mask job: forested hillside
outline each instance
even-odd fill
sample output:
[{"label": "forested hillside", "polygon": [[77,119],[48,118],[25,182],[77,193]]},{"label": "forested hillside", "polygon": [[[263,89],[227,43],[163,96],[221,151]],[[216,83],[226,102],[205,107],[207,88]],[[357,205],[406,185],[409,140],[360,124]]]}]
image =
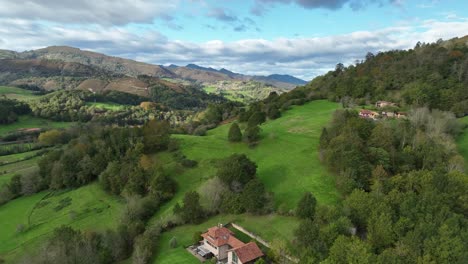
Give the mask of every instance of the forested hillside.
[{"label": "forested hillside", "polygon": [[335,101],[347,101],[352,98],[353,103],[363,104],[378,100],[388,100],[396,102],[402,105],[425,106],[442,110],[450,110],[458,116],[468,115],[468,37],[444,41],[440,40],[435,43],[417,43],[413,49],[405,50],[393,50],[376,54],[368,53],[363,60],[346,68],[343,64],[337,64],[336,69],[322,76],[318,77],[301,89],[310,95],[328,98]]}]

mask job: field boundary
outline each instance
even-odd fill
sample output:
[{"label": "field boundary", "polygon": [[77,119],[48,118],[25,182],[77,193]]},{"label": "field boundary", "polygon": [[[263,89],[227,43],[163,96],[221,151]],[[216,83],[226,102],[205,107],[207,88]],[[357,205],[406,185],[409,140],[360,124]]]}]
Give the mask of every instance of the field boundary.
[{"label": "field boundary", "polygon": [[[259,236],[249,231],[243,227],[233,222],[231,222],[230,225],[237,230],[243,233],[251,238],[255,240],[264,246],[270,249],[271,249],[271,244]],[[299,259],[295,257],[284,254],[283,253],[283,257],[294,263],[299,263]]]}]

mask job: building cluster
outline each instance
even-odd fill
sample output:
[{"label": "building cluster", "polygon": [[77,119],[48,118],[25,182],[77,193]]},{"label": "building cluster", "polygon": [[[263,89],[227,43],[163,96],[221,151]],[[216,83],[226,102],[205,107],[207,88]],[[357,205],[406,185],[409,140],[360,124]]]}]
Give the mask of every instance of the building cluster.
[{"label": "building cluster", "polygon": [[[395,111],[376,111],[364,109],[360,109],[359,116],[362,118],[376,120],[380,118],[406,118],[407,114],[405,112]],[[396,103],[384,101],[377,101],[375,105],[376,108],[392,107],[396,107],[397,105]]]},{"label": "building cluster", "polygon": [[203,239],[197,249],[199,255],[205,258],[216,257],[218,263],[235,264],[249,264],[253,263],[260,258],[264,256],[264,254],[255,242],[244,243],[236,238],[232,231],[222,225],[219,225],[214,227],[209,228],[208,231],[202,234]]}]

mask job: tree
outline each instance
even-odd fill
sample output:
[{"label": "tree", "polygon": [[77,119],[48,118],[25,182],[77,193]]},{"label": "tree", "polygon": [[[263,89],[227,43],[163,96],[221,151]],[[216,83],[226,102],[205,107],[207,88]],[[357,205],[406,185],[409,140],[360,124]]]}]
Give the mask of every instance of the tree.
[{"label": "tree", "polygon": [[267,201],[266,197],[264,184],[256,177],[248,182],[245,186],[244,190],[243,190],[241,198],[243,206],[247,212],[252,213],[260,213],[265,206]]},{"label": "tree", "polygon": [[260,138],[260,134],[261,130],[259,126],[250,126],[248,127],[247,127],[244,133],[244,138],[248,143],[252,143],[257,142]]},{"label": "tree", "polygon": [[169,143],[170,137],[170,124],[166,121],[161,121],[154,119],[152,119],[145,124],[142,129],[143,133],[143,138],[144,148],[146,153],[158,151],[166,149]]},{"label": "tree", "polygon": [[327,264],[340,264],[357,263],[368,264],[375,263],[375,256],[372,254],[370,246],[356,237],[351,237],[339,236],[335,241],[333,245],[330,250],[329,257],[322,263]]},{"label": "tree", "polygon": [[177,186],[176,182],[161,168],[155,168],[152,174],[150,184],[150,192],[164,200],[171,198],[174,194],[176,192]]},{"label": "tree", "polygon": [[43,132],[39,135],[38,139],[40,143],[47,145],[50,145],[61,144],[65,143],[65,135],[63,131],[57,130],[48,130],[50,131]]},{"label": "tree", "polygon": [[204,211],[199,202],[200,197],[198,193],[194,191],[190,191],[185,194],[185,195],[183,199],[183,205],[178,207],[181,209],[175,209],[174,211],[179,214],[184,222],[193,224],[198,223],[203,219],[204,215]]},{"label": "tree", "polygon": [[208,210],[213,212],[217,212],[220,208],[222,200],[222,196],[226,193],[230,191],[228,187],[219,177],[213,177],[207,181],[199,188],[199,192],[201,197],[201,204]]},{"label": "tree", "polygon": [[266,114],[263,112],[258,111],[253,113],[248,120],[248,127],[253,127],[261,124],[265,122],[266,120]]},{"label": "tree", "polygon": [[316,206],[317,202],[315,197],[314,197],[312,193],[308,192],[306,192],[298,203],[296,211],[296,216],[303,219],[314,219]]},{"label": "tree", "polygon": [[238,124],[235,121],[231,126],[229,130],[228,136],[228,140],[231,142],[238,142],[242,140],[242,134]]},{"label": "tree", "polygon": [[274,120],[272,119],[276,119],[280,117],[281,115],[281,113],[276,105],[271,105],[268,109],[267,114],[268,118]]},{"label": "tree", "polygon": [[22,190],[21,176],[19,175],[14,175],[11,179],[9,184],[8,185],[10,191],[13,196],[15,196],[15,197],[20,195]]},{"label": "tree", "polygon": [[218,169],[217,176],[235,192],[240,192],[245,184],[246,184],[255,177],[256,173],[257,165],[253,162],[244,154],[234,154],[221,161]]}]

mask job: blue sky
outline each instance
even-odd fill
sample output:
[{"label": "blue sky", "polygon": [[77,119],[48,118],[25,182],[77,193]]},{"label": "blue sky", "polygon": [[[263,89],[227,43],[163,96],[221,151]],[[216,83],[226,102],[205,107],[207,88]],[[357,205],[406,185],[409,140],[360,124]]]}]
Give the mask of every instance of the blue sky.
[{"label": "blue sky", "polygon": [[222,1],[206,0],[117,0],[32,0],[26,1],[0,0],[0,49],[10,49],[20,51],[55,45],[67,45],[156,64],[175,64],[182,65],[193,63],[216,68],[224,67],[234,71],[249,74],[287,73],[308,80],[333,68],[339,62],[349,64],[364,57],[368,51],[375,52],[393,49],[405,49],[413,47],[417,41],[433,42],[440,38],[447,39],[468,34],[468,1],[460,0],[258,0],[226,0]]}]

